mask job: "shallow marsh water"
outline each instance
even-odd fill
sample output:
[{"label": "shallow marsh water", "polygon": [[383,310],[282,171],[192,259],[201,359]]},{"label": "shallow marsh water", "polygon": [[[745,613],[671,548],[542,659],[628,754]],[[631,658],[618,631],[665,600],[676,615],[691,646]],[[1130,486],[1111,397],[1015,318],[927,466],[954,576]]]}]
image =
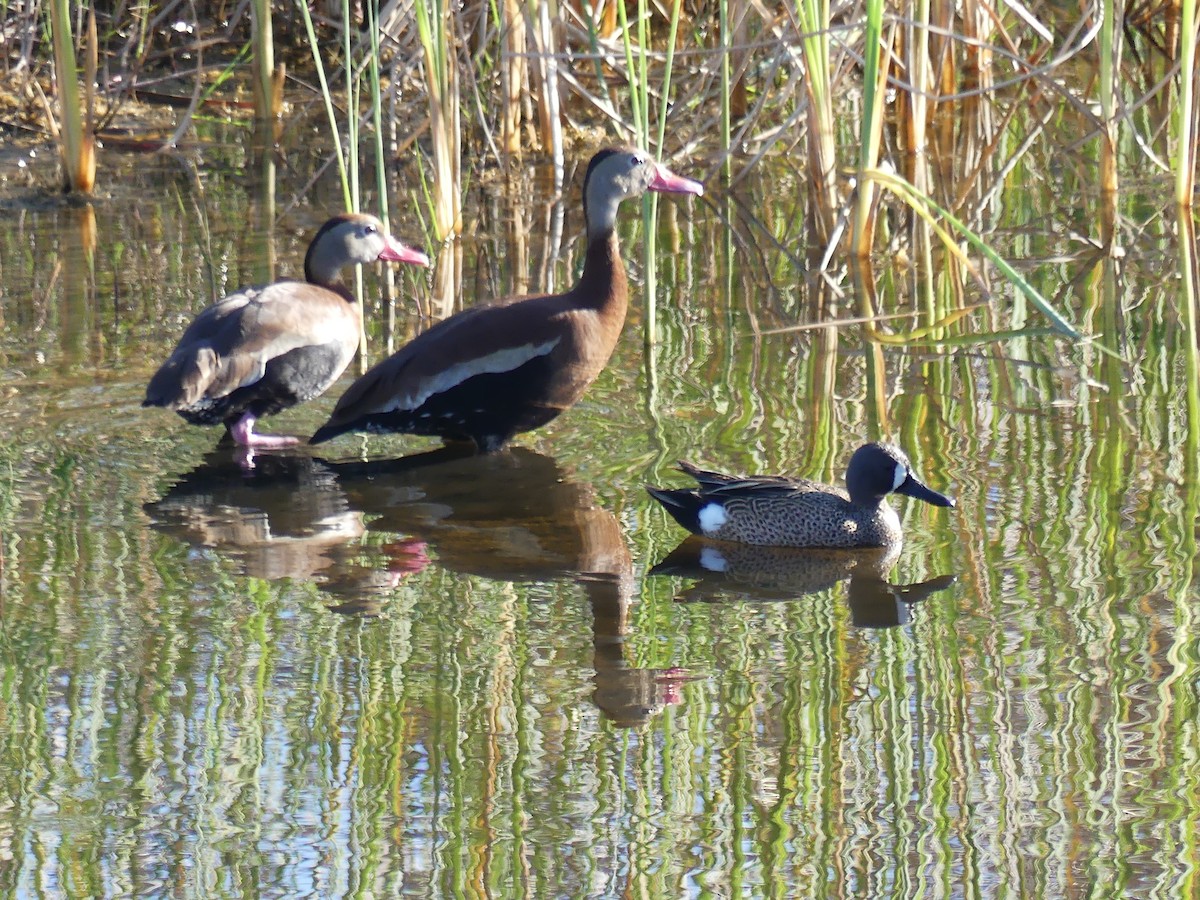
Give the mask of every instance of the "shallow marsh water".
[{"label": "shallow marsh water", "polygon": [[[1145,220],[1122,260],[1088,260],[1063,224],[1087,219],[1085,185],[1016,185],[996,225],[1046,295],[1075,297],[1079,317],[1134,364],[1032,330],[1005,341],[965,341],[963,335],[1039,324],[1004,291],[939,343],[875,343],[857,326],[764,335],[789,324],[857,315],[858,299],[822,293],[798,275],[790,177],[765,165],[732,195],[660,203],[656,341],[644,346],[643,239],[635,208],[621,225],[636,298],[615,360],[577,408],[503,455],[414,468],[388,459],[431,448],[423,439],[369,439],[258,457],[251,471],[215,445],[217,434],[138,406],[146,380],[195,310],[241,284],[299,270],[307,235],[337,203],[326,181],[293,206],[310,169],[282,171],[274,204],[233,141],[194,168],[166,158],[135,158],[90,215],[8,181],[0,227],[0,528],[0,892],[7,896],[895,896],[1194,896],[1200,835],[1195,558],[1198,483],[1174,239],[1160,219]],[[697,551],[643,492],[643,483],[685,483],[671,465],[680,456],[732,471],[789,472],[836,482],[855,445],[880,434],[901,442],[928,483],[958,499],[953,512],[897,500],[909,536],[899,556],[732,552],[721,575],[695,571]],[[533,169],[475,189],[457,279],[465,297],[565,285],[579,257],[577,179],[559,207]],[[885,312],[924,304],[907,268],[889,259],[879,277]],[[427,301],[434,278],[400,272],[397,342],[420,326],[412,297]],[[337,398],[336,394],[271,420],[274,430],[310,434]],[[375,301],[368,313],[374,359],[383,351],[386,311]],[[417,217],[403,209],[393,230],[415,240]],[[970,284],[938,288],[971,306]]]}]

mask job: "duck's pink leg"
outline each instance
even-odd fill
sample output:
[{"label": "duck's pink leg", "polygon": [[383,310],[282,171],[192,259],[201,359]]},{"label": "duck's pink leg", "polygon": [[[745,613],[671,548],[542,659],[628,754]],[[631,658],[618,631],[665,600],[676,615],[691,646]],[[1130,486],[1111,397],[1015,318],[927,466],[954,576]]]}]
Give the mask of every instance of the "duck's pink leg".
[{"label": "duck's pink leg", "polygon": [[252,449],[277,449],[295,446],[300,443],[299,438],[293,436],[258,434],[253,430],[257,418],[247,411],[229,430],[231,435],[237,444]]}]

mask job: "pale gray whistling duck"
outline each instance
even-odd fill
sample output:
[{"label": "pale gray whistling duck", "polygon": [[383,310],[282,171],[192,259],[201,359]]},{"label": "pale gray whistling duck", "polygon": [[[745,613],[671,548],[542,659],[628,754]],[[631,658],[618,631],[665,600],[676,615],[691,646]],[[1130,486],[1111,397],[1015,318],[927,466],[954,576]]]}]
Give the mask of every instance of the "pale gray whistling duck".
[{"label": "pale gray whistling duck", "polygon": [[299,438],[254,433],[255,420],[320,395],[340,376],[355,355],[359,342],[359,313],[353,296],[338,281],[339,272],[344,266],[386,260],[428,266],[426,254],[407,246],[385,232],[379,220],[362,213],[333,216],[319,229],[309,245],[304,263],[305,281],[287,280],[242,289],[200,312],[185,331],[174,351],[150,380],[143,405],[171,408],[191,424],[208,425],[223,423],[235,442],[247,448],[268,449],[297,445]]},{"label": "pale gray whistling duck", "polygon": [[609,361],[625,320],[628,289],[614,224],[620,202],[650,191],[702,194],[702,184],[675,174],[644,153],[631,147],[601,150],[590,160],[583,186],[583,209],[587,232],[587,248],[582,277],[567,293],[501,300],[495,304],[470,308],[439,322],[354,382],[339,400],[328,422],[309,441],[317,444],[349,431],[430,435],[449,441],[471,441],[480,452],[497,451],[516,434],[541,427],[575,403]]},{"label": "pale gray whistling duck", "polygon": [[734,476],[706,471],[683,461],[678,466],[699,483],[698,489],[667,489],[646,487],[680,525],[697,535],[717,540],[755,545],[803,548],[848,548],[887,547],[903,541],[900,519],[884,498],[890,493],[904,494],[940,507],[954,507],[954,501],[922,484],[902,450],[890,444],[869,443],[857,448],[848,465],[846,477],[848,491],[803,479],[774,476]]}]

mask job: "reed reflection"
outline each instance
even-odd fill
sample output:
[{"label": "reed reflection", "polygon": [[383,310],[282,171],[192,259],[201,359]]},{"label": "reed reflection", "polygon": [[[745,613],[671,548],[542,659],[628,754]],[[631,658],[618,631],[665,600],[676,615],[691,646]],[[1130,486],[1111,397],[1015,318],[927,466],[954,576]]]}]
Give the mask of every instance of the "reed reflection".
[{"label": "reed reflection", "polygon": [[886,577],[901,553],[902,545],[856,550],[797,549],[710,542],[691,535],[650,570],[649,574],[677,576],[697,580],[676,597],[682,602],[742,600],[761,601],[788,600],[833,589],[840,581],[847,581],[846,597],[854,626],[866,628],[886,628],[909,623],[912,607],[933,593],[950,587],[957,580],[954,574],[940,575],[915,584],[890,583]]},{"label": "reed reflection", "polygon": [[55,261],[54,277],[62,276],[62,326],[60,332],[60,345],[63,363],[70,368],[85,365],[99,355],[95,336],[97,328],[97,297],[95,273],[95,255],[97,244],[97,226],[94,208],[89,204],[66,209],[61,234],[61,250]]},{"label": "reed reflection", "polygon": [[[513,448],[503,453],[465,456],[452,447],[401,459],[331,464],[352,509],[370,521],[369,531],[411,536],[391,544],[390,569],[402,571],[416,564],[426,544],[437,564],[451,571],[507,582],[575,581],[588,597],[593,616],[594,701],[606,716],[622,727],[644,722],[665,706],[679,702],[679,686],[685,673],[672,669],[644,669],[628,666],[623,653],[634,582],[630,555],[617,517],[597,503],[592,487],[573,479],[554,459],[525,448]],[[414,553],[414,542],[421,544],[421,553]]]}]

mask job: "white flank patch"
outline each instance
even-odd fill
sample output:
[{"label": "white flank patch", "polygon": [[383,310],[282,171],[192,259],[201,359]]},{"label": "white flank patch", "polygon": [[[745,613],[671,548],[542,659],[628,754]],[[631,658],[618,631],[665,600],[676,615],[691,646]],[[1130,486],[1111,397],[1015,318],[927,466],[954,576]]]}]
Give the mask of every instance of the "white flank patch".
[{"label": "white flank patch", "polygon": [[529,344],[501,349],[487,355],[456,364],[422,381],[417,392],[407,396],[402,396],[378,411],[383,413],[401,410],[413,410],[419,407],[431,397],[444,392],[477,375],[501,373],[512,371],[531,360],[548,354],[558,345],[560,337],[539,345]]},{"label": "white flank patch", "polygon": [[709,503],[700,510],[698,516],[698,521],[702,531],[709,534],[721,528],[728,520],[728,515],[722,506],[717,503]]},{"label": "white flank patch", "polygon": [[710,571],[724,573],[728,567],[727,561],[717,548],[707,547],[703,547],[701,551],[699,559],[700,564],[705,570]]},{"label": "white flank patch", "polygon": [[892,490],[895,491],[903,484],[907,476],[907,470],[906,466],[898,462],[895,469],[894,481]]}]

